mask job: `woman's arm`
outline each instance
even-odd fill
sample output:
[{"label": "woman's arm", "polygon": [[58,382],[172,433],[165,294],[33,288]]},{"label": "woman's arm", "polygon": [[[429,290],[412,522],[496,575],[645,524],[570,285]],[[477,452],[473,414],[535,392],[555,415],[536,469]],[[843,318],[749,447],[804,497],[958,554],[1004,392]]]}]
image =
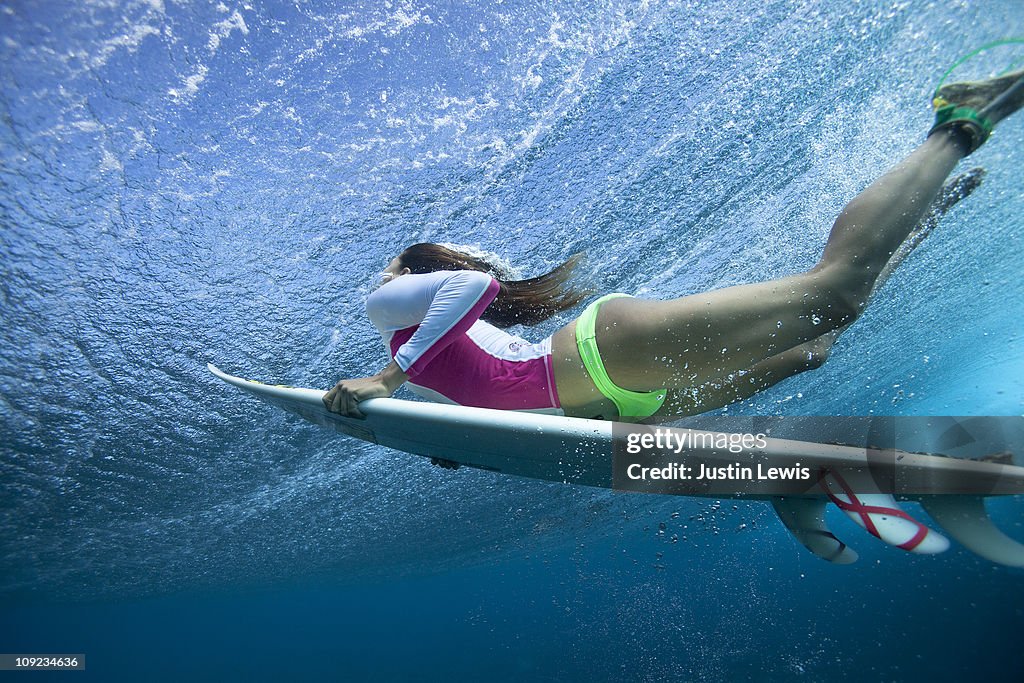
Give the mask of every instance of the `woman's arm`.
[{"label": "woman's arm", "polygon": [[381,287],[370,296],[367,302],[367,312],[371,321],[385,337],[401,330],[415,329],[411,336],[397,348],[392,345],[393,357],[401,368],[413,379],[445,348],[474,324],[498,294],[500,286],[496,280],[485,273],[474,271],[441,271],[433,273],[404,275]]},{"label": "woman's arm", "polygon": [[409,375],[403,371],[393,359],[382,371],[370,377],[341,380],[330,390],[326,393],[322,399],[326,408],[331,411],[350,417],[364,418],[357,405],[361,401],[372,398],[389,397],[396,391],[399,386],[409,379]]},{"label": "woman's arm", "polygon": [[357,407],[359,400],[390,396],[401,384],[417,375],[448,345],[472,326],[498,293],[499,283],[486,273],[475,271],[442,271],[428,274],[406,274],[395,278],[375,291],[367,300],[367,312],[371,321],[387,341],[400,330],[414,330],[409,339],[399,346],[391,345],[394,358],[384,370],[371,377],[341,380],[323,398],[326,409],[351,417],[364,417]]}]

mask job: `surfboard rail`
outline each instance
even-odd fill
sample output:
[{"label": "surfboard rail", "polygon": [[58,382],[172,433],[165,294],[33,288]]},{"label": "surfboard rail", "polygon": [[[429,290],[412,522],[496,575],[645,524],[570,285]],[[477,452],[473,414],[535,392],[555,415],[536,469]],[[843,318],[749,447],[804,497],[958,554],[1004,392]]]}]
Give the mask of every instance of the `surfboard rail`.
[{"label": "surfboard rail", "polygon": [[[209,371],[225,382],[315,424],[361,440],[408,453],[488,471],[568,484],[613,488],[613,455],[617,434],[613,422],[522,412],[506,411],[384,398],[366,400],[359,405],[366,419],[347,418],[327,410],[322,401],[325,391],[262,383],[228,374],[208,363]],[[866,449],[834,444],[769,438],[755,455],[782,467],[802,462],[820,473],[813,486],[791,496],[738,487],[733,493],[685,493],[692,496],[752,498],[770,501],[783,524],[803,546],[819,557],[841,565],[854,561],[858,555],[829,530],[823,514],[831,501],[868,532],[890,544],[912,552],[932,554],[950,547],[947,538],[912,517],[900,507],[892,492],[853,487],[844,478],[867,463]],[[1000,564],[1024,567],[1024,546],[997,530],[984,509],[984,496],[1024,494],[1024,468],[1004,463],[895,451],[891,461],[902,472],[916,472],[920,489],[913,493],[899,492],[902,499],[918,500],[947,533],[975,553]],[[682,455],[713,461],[743,457],[732,451],[713,447]],[[972,483],[962,491],[949,491],[949,481]],[[929,482],[944,482],[944,489],[928,490]],[[969,495],[981,483],[985,495]],[[879,461],[871,467],[877,476]]]}]

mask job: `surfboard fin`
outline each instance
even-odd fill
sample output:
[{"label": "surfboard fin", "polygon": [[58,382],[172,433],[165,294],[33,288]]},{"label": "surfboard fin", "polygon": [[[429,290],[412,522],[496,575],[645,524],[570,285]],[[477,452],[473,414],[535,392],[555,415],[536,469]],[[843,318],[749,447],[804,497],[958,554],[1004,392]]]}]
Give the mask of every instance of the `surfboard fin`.
[{"label": "surfboard fin", "polygon": [[859,526],[886,543],[910,552],[921,554],[935,554],[946,551],[951,544],[946,537],[917,520],[902,509],[890,493],[855,493],[838,473],[829,471],[821,478],[820,483],[828,498]]},{"label": "surfboard fin", "polygon": [[1017,567],[1024,567],[1024,545],[1007,536],[995,526],[987,514],[982,496],[973,496],[944,495],[921,498],[921,504],[931,517],[956,540],[976,554],[995,563]]},{"label": "surfboard fin", "polygon": [[836,564],[850,564],[857,560],[858,554],[835,536],[828,527],[824,518],[826,500],[819,498],[773,498],[771,501],[776,513],[782,522],[795,538],[811,552],[821,558]]}]

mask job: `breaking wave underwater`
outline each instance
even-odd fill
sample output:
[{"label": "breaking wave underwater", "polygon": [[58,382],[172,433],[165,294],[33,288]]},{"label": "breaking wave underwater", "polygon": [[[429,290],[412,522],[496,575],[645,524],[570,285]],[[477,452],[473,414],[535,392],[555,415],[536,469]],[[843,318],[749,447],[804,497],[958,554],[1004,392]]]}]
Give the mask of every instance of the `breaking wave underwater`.
[{"label": "breaking wave underwater", "polygon": [[[943,68],[976,45],[1024,28],[1018,1],[974,3],[660,2],[417,4],[412,2],[203,4],[151,0],[121,3],[17,3],[0,5],[1,406],[0,594],[8,605],[125,600],[208,591],[214,594],[322,581],[362,585],[423,581],[445,591],[444,571],[472,584],[474,567],[498,567],[502,610],[526,594],[513,575],[540,586],[530,593],[551,629],[587,627],[591,640],[574,665],[600,678],[614,672],[596,668],[601,641],[690,638],[686,662],[633,653],[652,670],[713,679],[756,669],[766,654],[731,627],[760,630],[777,618],[779,605],[843,604],[834,582],[851,582],[852,601],[889,615],[907,606],[856,594],[873,588],[964,592],[958,578],[984,573],[991,583],[973,596],[1003,627],[1019,619],[1005,593],[1021,596],[1018,572],[999,570],[963,552],[923,560],[867,547],[862,574],[836,574],[801,552],[763,504],[638,497],[431,467],[426,461],[338,437],[238,395],[205,372],[207,360],[239,375],[320,388],[383,364],[384,350],[361,310],[370,280],[402,245],[418,241],[469,243],[501,253],[526,275],[545,270],[578,250],[588,252],[587,283],[598,289],[662,298],[781,275],[813,264],[842,205],[921,139],[930,122],[928,96]],[[842,338],[828,364],[726,411],[746,415],[1020,415],[1024,406],[1022,180],[1024,120],[1009,120],[970,162],[988,169],[984,186],[951,213],[887,284],[866,316]],[[775,642],[777,671],[793,676],[856,660],[866,641],[823,621],[800,622],[798,644]],[[513,628],[495,608],[467,607],[471,620],[506,638]],[[994,505],[1003,527],[1020,536],[1020,502]],[[949,627],[935,642],[951,642],[966,600],[934,622]],[[986,74],[994,62],[979,57],[963,66],[964,77]],[[570,320],[567,314],[524,334],[538,339]],[[885,632],[906,636],[906,622],[890,619]],[[994,51],[1000,69],[1013,55]]]}]

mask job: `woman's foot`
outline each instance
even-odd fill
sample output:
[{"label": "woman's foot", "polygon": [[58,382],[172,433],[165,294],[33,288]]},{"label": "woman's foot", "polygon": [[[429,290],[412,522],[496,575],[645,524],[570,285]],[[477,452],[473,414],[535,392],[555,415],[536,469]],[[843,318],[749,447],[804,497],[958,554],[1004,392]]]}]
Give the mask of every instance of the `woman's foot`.
[{"label": "woman's foot", "polygon": [[1024,76],[1024,70],[1020,70],[1005,75],[981,81],[952,83],[942,86],[935,94],[933,98],[933,108],[937,110],[951,104],[968,107],[980,111],[986,107]]},{"label": "woman's foot", "polygon": [[1024,69],[1006,75],[982,81],[955,83],[944,86],[937,91],[933,99],[933,105],[936,111],[936,121],[929,135],[939,131],[948,131],[958,136],[968,154],[979,148],[989,137],[996,123],[1024,106]]}]

